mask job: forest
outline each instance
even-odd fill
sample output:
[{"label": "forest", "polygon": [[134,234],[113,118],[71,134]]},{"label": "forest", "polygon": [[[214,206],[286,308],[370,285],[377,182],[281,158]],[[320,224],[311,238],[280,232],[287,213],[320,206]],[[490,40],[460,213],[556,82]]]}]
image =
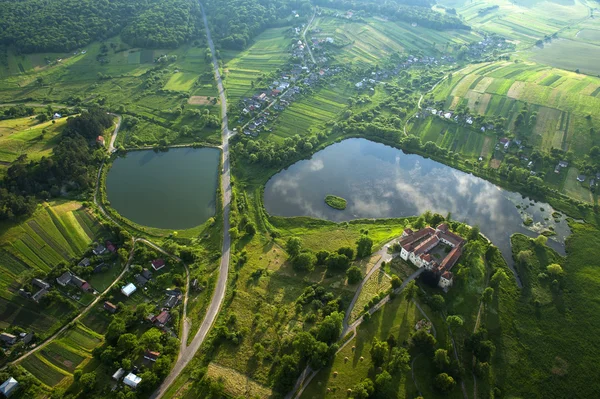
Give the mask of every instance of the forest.
[{"label": "forest", "polygon": [[0,220],[9,220],[30,214],[35,210],[36,202],[36,197],[43,200],[60,196],[65,191],[81,192],[94,186],[96,168],[106,153],[95,145],[95,138],[103,133],[105,129],[112,125],[112,118],[100,109],[91,109],[74,118],[69,118],[60,140],[54,150],[52,156],[44,158],[39,162],[27,162],[27,156],[23,155],[8,168],[6,176],[0,183]]},{"label": "forest", "polygon": [[120,0],[106,1],[84,0],[26,0],[22,1],[0,0],[0,45],[9,46],[22,53],[71,51],[99,40],[103,40],[123,32],[123,40],[133,46],[174,48],[189,40],[197,32],[200,19],[198,2],[191,0]]}]

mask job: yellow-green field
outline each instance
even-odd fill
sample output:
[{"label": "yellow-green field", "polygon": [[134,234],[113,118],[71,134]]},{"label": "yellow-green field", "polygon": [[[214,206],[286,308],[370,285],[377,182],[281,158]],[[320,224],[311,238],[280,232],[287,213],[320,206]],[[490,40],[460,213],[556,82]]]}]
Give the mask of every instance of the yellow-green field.
[{"label": "yellow-green field", "polygon": [[8,164],[14,161],[21,155],[27,155],[29,160],[39,160],[41,157],[50,155],[58,137],[64,128],[67,118],[63,118],[47,122],[39,123],[34,116],[29,117],[0,121],[0,163]]},{"label": "yellow-green field", "polygon": [[591,128],[596,131],[600,124],[600,78],[593,77],[554,68],[530,62],[497,62],[470,66],[438,86],[433,94],[436,100],[445,101],[446,109],[454,109],[462,103],[468,105],[471,110],[488,117],[501,116],[507,118],[507,129],[512,129],[512,122],[525,104],[529,104],[538,116],[529,141],[538,148],[547,151],[553,148],[558,148],[566,151],[571,150],[581,156],[585,155],[593,145],[600,145],[600,135],[589,133]]}]

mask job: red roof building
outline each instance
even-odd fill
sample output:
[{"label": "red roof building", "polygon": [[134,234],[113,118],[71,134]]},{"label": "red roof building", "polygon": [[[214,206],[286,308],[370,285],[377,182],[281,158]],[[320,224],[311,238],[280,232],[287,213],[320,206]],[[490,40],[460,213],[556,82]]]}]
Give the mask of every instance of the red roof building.
[{"label": "red roof building", "polygon": [[167,311],[161,311],[161,313],[153,318],[153,323],[158,326],[162,327],[167,324],[167,323],[170,319],[170,313]]},{"label": "red roof building", "polygon": [[160,270],[161,269],[165,266],[165,262],[164,259],[156,259],[151,262],[151,264],[152,268],[156,271]]}]

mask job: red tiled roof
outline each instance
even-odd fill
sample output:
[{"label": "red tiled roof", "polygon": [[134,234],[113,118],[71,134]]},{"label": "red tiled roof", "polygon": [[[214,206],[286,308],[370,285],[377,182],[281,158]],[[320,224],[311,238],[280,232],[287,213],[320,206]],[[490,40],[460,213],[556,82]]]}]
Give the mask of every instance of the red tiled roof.
[{"label": "red tiled roof", "polygon": [[170,316],[169,312],[165,311],[161,311],[161,313],[157,316],[154,319],[155,324],[157,322],[160,324],[166,324],[168,321],[170,317]]},{"label": "red tiled roof", "polygon": [[437,235],[433,235],[421,243],[416,247],[414,251],[416,255],[419,255],[428,251],[432,246],[436,245],[439,241],[439,239]]},{"label": "red tiled roof", "polygon": [[453,278],[453,274],[451,272],[447,271],[446,271],[442,274],[441,278],[442,277],[448,280],[449,280]]},{"label": "red tiled roof", "polygon": [[459,245],[451,250],[449,254],[445,257],[440,266],[444,270],[448,271],[455,265],[462,253],[462,249]]}]

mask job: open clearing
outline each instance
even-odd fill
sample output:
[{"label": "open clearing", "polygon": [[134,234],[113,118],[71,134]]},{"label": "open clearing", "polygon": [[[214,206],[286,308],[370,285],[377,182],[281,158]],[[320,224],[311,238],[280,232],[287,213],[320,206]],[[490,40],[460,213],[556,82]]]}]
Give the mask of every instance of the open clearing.
[{"label": "open clearing", "polygon": [[197,78],[197,74],[185,72],[177,72],[172,75],[167,82],[164,87],[165,90],[182,91],[189,91],[193,86]]}]

